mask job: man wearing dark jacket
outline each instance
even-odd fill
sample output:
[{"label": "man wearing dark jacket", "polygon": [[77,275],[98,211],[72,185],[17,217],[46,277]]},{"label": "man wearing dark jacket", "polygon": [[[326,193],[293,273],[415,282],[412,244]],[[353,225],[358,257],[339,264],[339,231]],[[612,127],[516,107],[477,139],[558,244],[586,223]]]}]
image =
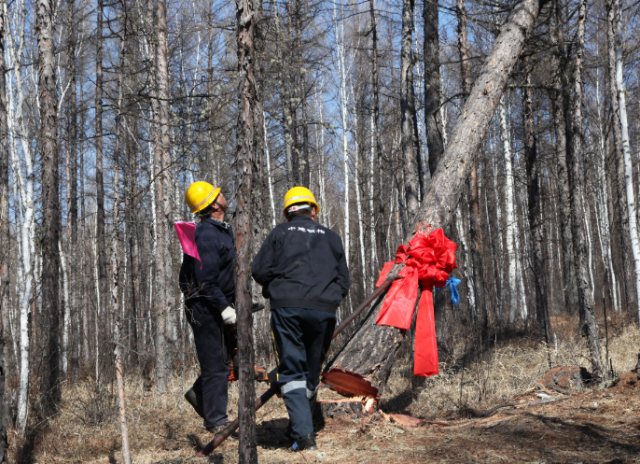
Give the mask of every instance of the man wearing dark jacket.
[{"label": "man wearing dark jacket", "polygon": [[184,253],[179,279],[181,290],[184,294],[187,317],[192,328],[199,362],[201,369],[201,374],[185,397],[204,420],[204,426],[211,432],[216,433],[228,422],[227,411],[227,394],[229,369],[225,361],[225,352],[223,330],[223,324],[236,324],[236,314],[233,306],[235,295],[234,272],[235,248],[232,227],[224,221],[227,203],[220,190],[205,182],[196,182],[189,187],[185,196],[187,203],[200,221],[195,230],[195,240],[200,261]]},{"label": "man wearing dark jacket", "polygon": [[263,286],[263,295],[271,301],[271,325],[278,361],[277,378],[290,418],[289,426],[286,435],[292,441],[294,450],[317,449],[313,433],[312,412],[316,397],[323,360],[331,341],[336,319],[335,313],[342,299],[347,295],[349,287],[349,274],[341,239],[336,233],[316,223],[315,218],[319,208],[313,195],[307,188],[295,187],[285,195],[284,213],[288,221],[275,227],[266,239],[252,264],[252,273],[255,280]]}]

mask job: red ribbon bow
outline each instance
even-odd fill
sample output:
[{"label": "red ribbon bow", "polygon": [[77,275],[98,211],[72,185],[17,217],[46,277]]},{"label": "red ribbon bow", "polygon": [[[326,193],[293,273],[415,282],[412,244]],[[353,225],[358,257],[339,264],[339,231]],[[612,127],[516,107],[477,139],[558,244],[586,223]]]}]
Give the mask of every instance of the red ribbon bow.
[{"label": "red ribbon bow", "polygon": [[438,360],[432,289],[444,286],[452,270],[457,267],[455,253],[457,245],[446,237],[442,229],[435,229],[428,236],[422,233],[417,235],[406,245],[402,245],[398,248],[395,261],[387,262],[383,268],[376,286],[381,286],[394,264],[406,263],[400,274],[401,278],[392,284],[377,318],[377,324],[390,326],[406,330],[410,329],[417,298],[419,283],[423,286],[418,308],[414,351],[414,376],[430,376],[438,374]]}]

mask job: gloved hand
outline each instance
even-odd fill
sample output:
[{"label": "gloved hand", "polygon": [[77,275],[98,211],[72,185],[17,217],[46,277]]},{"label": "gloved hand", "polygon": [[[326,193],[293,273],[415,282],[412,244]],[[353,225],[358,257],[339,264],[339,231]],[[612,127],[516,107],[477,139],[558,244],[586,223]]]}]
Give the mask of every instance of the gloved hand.
[{"label": "gloved hand", "polygon": [[232,325],[236,324],[236,313],[235,309],[230,306],[229,306],[223,310],[221,314],[224,324],[228,325]]}]

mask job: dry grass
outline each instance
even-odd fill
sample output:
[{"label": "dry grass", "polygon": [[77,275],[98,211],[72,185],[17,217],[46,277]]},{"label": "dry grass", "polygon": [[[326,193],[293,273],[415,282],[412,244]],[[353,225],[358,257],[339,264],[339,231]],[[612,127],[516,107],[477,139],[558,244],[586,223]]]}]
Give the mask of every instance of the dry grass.
[{"label": "dry grass", "polygon": [[[622,456],[622,462],[634,462],[629,456],[639,456],[640,442],[636,427],[640,398],[636,395],[600,399],[601,392],[595,391],[556,406],[552,405],[538,408],[540,412],[524,414],[489,429],[442,430],[437,427],[403,428],[375,417],[367,420],[328,420],[318,437],[321,451],[292,454],[278,444],[287,416],[282,401],[276,398],[258,412],[258,439],[260,462],[269,463],[345,463],[368,462],[380,463],[459,462],[525,462],[604,462]],[[536,384],[548,368],[549,358],[553,365],[588,365],[587,347],[576,337],[558,329],[558,348],[544,348],[529,339],[515,339],[478,355],[464,342],[459,343],[449,365],[441,365],[441,375],[428,379],[416,389],[407,363],[397,362],[381,406],[387,412],[408,412],[419,417],[462,418],[469,409],[480,410],[509,400]],[[165,395],[145,391],[142,380],[130,377],[127,382],[127,400],[130,440],[134,463],[237,463],[237,441],[229,440],[210,458],[195,458],[195,450],[213,437],[203,429],[201,422],[181,396],[198,374],[192,368],[181,378],[172,379],[169,393]],[[62,410],[36,438],[31,463],[107,463],[122,462],[115,395],[111,389],[97,392],[90,380],[66,386]],[[640,345],[640,332],[635,326],[619,330],[610,337],[609,349],[614,368],[618,373],[630,370],[635,366]],[[575,412],[594,401],[610,401],[611,408],[588,412],[594,417],[580,419]],[[618,432],[577,428],[576,422],[583,419],[587,425],[598,422]],[[230,417],[236,417],[237,386],[230,386]],[[505,439],[521,444],[505,451]],[[626,413],[630,425],[626,428],[619,424]],[[332,396],[332,391],[321,390],[321,396]]]}]

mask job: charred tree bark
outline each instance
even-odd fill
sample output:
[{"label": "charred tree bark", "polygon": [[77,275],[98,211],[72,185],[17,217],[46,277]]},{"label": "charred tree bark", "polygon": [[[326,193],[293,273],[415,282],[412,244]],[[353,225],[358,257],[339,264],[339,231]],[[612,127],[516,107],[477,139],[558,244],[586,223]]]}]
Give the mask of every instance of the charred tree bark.
[{"label": "charred tree bark", "polygon": [[404,160],[405,186],[406,207],[412,221],[419,207],[419,198],[418,159],[414,141],[415,136],[413,127],[413,119],[415,111],[415,103],[412,90],[413,82],[413,67],[412,38],[414,26],[413,22],[414,0],[403,0],[402,25],[401,60],[401,141]]},{"label": "charred tree bark", "polygon": [[[449,144],[435,174],[416,222],[414,233],[421,231],[427,226],[434,228],[443,227],[449,224],[459,200],[464,183],[471,171],[475,154],[482,141],[505,87],[512,70],[520,55],[526,39],[537,19],[545,0],[522,0],[515,5],[507,21],[502,27],[493,47],[482,68],[455,127]],[[353,385],[349,393],[356,395],[379,396],[382,392],[402,340],[402,334],[397,329],[375,325],[375,316],[380,305],[379,300],[367,319],[345,346],[325,368],[326,373],[338,375],[344,379],[344,383]]]},{"label": "charred tree bark", "polygon": [[255,155],[255,133],[254,121],[256,94],[256,86],[254,70],[254,32],[256,8],[253,0],[236,0],[238,74],[240,79],[239,92],[239,112],[237,124],[237,141],[236,154],[237,176],[237,209],[238,213],[236,225],[236,302],[238,325],[239,392],[238,412],[240,428],[239,435],[239,463],[258,463],[255,433],[255,397],[253,336],[252,332],[251,291],[252,280],[250,276],[251,241],[252,237],[251,222],[252,164]]},{"label": "charred tree bark", "polygon": [[59,382],[60,374],[60,358],[58,346],[58,338],[60,334],[59,301],[59,254],[60,210],[58,189],[59,175],[57,137],[57,111],[58,101],[56,89],[53,12],[53,6],[49,0],[37,0],[36,22],[39,62],[38,90],[40,94],[42,177],[42,204],[43,208],[42,227],[43,236],[42,247],[42,313],[46,319],[46,330],[47,338],[44,349],[44,361],[41,379],[42,408],[45,415],[55,414],[61,395]]},{"label": "charred tree bark", "polygon": [[585,233],[585,221],[589,219],[583,215],[583,183],[582,179],[584,123],[582,113],[583,90],[582,85],[582,63],[584,51],[586,12],[586,0],[580,0],[578,14],[578,28],[575,40],[576,48],[574,62],[571,102],[571,119],[566,122],[571,125],[567,129],[569,136],[569,148],[567,152],[569,164],[569,179],[573,241],[576,261],[575,266],[579,300],[580,330],[587,339],[589,347],[593,372],[597,376],[606,375],[603,367],[597,321],[595,315],[595,305],[592,287],[590,285],[587,258],[587,249]]}]

